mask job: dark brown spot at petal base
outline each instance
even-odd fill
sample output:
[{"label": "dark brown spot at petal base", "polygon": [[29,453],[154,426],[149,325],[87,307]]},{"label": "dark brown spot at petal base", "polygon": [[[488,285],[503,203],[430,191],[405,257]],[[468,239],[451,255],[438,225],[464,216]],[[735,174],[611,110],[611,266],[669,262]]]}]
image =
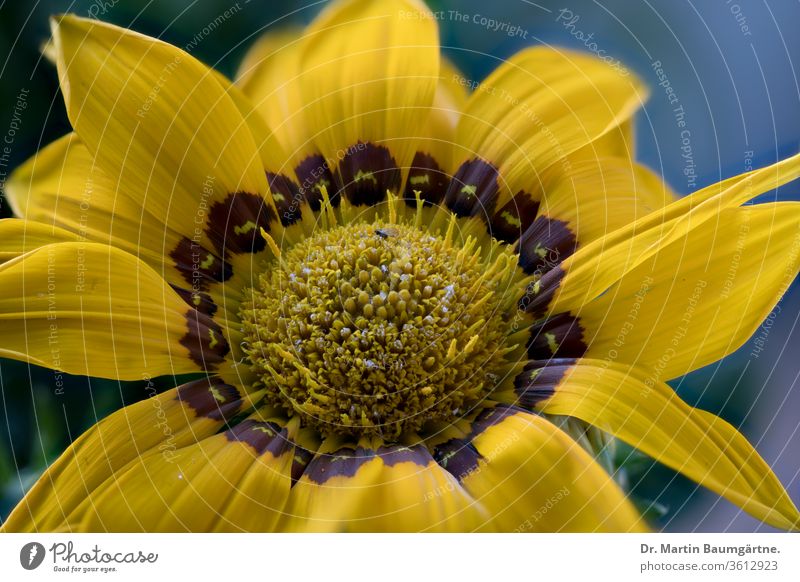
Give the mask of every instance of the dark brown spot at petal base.
[{"label": "dark brown spot at petal base", "polygon": [[219,421],[227,421],[238,413],[242,402],[240,394],[236,387],[225,383],[221,378],[214,377],[200,379],[180,386],[177,390],[177,400],[185,403],[192,408],[198,417],[204,417]]},{"label": "dark brown spot at petal base", "polygon": [[530,329],[530,336],[527,347],[528,355],[531,360],[548,360],[554,358],[578,358],[583,356],[588,348],[583,339],[584,332],[579,323],[579,319],[567,313],[561,313],[555,316],[534,324]]},{"label": "dark brown spot at petal base", "polygon": [[281,223],[285,228],[291,225],[301,218],[301,206],[305,203],[305,199],[298,185],[285,175],[266,172],[267,179],[278,213]]},{"label": "dark brown spot at petal base", "polygon": [[339,163],[337,175],[340,187],[353,206],[374,205],[385,199],[387,191],[398,192],[400,187],[401,173],[394,158],[386,147],[370,143],[358,142],[345,150],[344,155]]},{"label": "dark brown spot at petal base", "polygon": [[445,204],[453,213],[460,217],[481,216],[488,222],[493,214],[499,191],[498,178],[498,171],[494,166],[480,159],[473,159],[462,164],[453,176],[445,196]]},{"label": "dark brown spot at petal base", "polygon": [[306,449],[296,446],[292,463],[291,472],[291,485],[293,486],[301,477],[304,473],[308,465],[314,456],[314,453]]},{"label": "dark brown spot at petal base", "polygon": [[233,272],[229,264],[217,255],[196,242],[184,237],[170,253],[170,257],[174,262],[175,267],[181,274],[193,291],[200,291],[207,290],[213,284],[226,281],[232,276]]},{"label": "dark brown spot at petal base", "polygon": [[305,157],[294,170],[300,184],[300,188],[313,211],[317,212],[321,209],[323,200],[321,189],[324,185],[327,190],[333,207],[338,207],[340,200],[334,188],[334,178],[327,162],[322,155],[317,154]]},{"label": "dark brown spot at petal base", "polygon": [[539,208],[539,202],[533,199],[528,192],[520,191],[494,215],[490,224],[490,234],[498,240],[511,244],[518,240],[522,234],[534,220]]},{"label": "dark brown spot at petal base", "polygon": [[270,231],[270,223],[277,218],[274,211],[260,195],[244,192],[238,192],[228,195],[222,202],[214,202],[210,207],[208,218],[207,235],[222,256],[227,256],[227,253],[258,253],[266,247],[266,242],[260,233],[260,228]]},{"label": "dark brown spot at petal base", "polygon": [[475,447],[470,441],[463,439],[452,439],[434,447],[433,458],[439,465],[461,481],[475,471],[478,467],[479,461],[482,457]]},{"label": "dark brown spot at petal base", "polygon": [[379,447],[378,454],[386,466],[391,467],[397,464],[405,462],[412,462],[421,467],[425,467],[433,460],[427,449],[422,444],[410,447],[400,446],[393,446]]},{"label": "dark brown spot at petal base", "polygon": [[544,316],[565,275],[561,266],[557,266],[547,272],[539,279],[529,284],[523,296],[518,302],[518,306],[520,310],[539,316]]},{"label": "dark brown spot at petal base", "polygon": [[217,306],[208,294],[197,291],[195,292],[170,284],[173,289],[189,306],[206,315],[213,316],[217,310]]},{"label": "dark brown spot at petal base", "polygon": [[416,152],[407,179],[404,195],[404,200],[408,206],[416,207],[416,196],[415,191],[419,191],[420,197],[425,206],[438,205],[444,197],[451,178],[442,170],[436,160],[429,154],[422,152]]},{"label": "dark brown spot at petal base", "polygon": [[333,454],[317,456],[311,461],[306,469],[304,474],[310,480],[318,484],[321,484],[334,477],[340,476],[349,477],[354,476],[360,467],[371,460],[375,457],[375,451],[362,448],[358,448],[354,450],[343,450]]},{"label": "dark brown spot at petal base", "polygon": [[403,462],[412,462],[421,467],[426,467],[432,460],[430,454],[424,446],[418,445],[412,447],[396,446],[380,447],[377,451],[360,447],[354,449],[344,449],[334,454],[328,455],[320,455],[314,458],[306,469],[305,474],[310,480],[318,484],[322,484],[335,476],[352,477],[358,472],[359,468],[376,457],[380,457],[385,466],[390,467]]},{"label": "dark brown spot at petal base", "polygon": [[272,422],[264,422],[251,419],[246,419],[225,432],[226,437],[231,441],[243,442],[251,446],[258,456],[267,452],[276,458],[293,449],[294,443],[288,438],[286,429]]},{"label": "dark brown spot at petal base", "polygon": [[217,365],[223,362],[230,349],[220,326],[210,317],[195,310],[191,310],[186,314],[187,326],[187,333],[180,341],[181,345],[188,349],[190,358],[201,368],[208,371],[215,369]]},{"label": "dark brown spot at petal base", "polygon": [[519,265],[528,274],[537,273],[541,275],[550,270],[573,253],[577,247],[577,241],[575,235],[569,228],[568,223],[540,215],[525,231],[518,243],[517,248],[519,255]]},{"label": "dark brown spot at petal base", "polygon": [[548,399],[555,394],[555,391],[569,368],[574,364],[576,360],[567,358],[544,361],[537,361],[529,362],[524,369],[515,379],[515,391],[519,399],[519,403],[527,408],[533,408],[539,403]]}]

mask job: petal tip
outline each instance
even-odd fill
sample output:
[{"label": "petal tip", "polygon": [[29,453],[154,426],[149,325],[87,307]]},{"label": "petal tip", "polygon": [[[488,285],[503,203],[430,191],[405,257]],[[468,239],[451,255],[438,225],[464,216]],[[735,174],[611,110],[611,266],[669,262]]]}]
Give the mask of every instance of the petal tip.
[{"label": "petal tip", "polygon": [[73,14],[67,13],[60,13],[49,16],[49,21],[51,32],[54,40],[60,36],[65,27],[74,26],[78,26],[84,19]]}]

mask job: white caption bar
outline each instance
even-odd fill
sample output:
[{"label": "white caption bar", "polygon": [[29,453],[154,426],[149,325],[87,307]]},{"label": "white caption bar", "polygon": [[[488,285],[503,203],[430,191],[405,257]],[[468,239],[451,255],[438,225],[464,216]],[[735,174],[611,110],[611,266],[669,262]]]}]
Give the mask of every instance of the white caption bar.
[{"label": "white caption bar", "polygon": [[572,580],[582,576],[619,581],[638,580],[800,580],[800,537],[782,534],[694,534],[594,535],[558,534],[534,535],[382,535],[156,534],[9,534],[0,536],[0,572],[3,580],[47,580],[82,579],[123,581],[164,580],[168,576],[200,575],[202,579],[234,580],[234,576],[272,580],[379,581],[383,582],[428,580],[438,575],[447,580],[495,582],[508,579],[541,580],[550,575]]}]

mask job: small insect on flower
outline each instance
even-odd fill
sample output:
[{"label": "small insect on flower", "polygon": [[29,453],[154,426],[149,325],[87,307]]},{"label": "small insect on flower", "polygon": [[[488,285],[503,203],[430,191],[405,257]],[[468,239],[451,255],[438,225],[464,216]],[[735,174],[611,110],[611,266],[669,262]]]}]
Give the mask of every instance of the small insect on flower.
[{"label": "small insect on flower", "polygon": [[401,234],[398,229],[389,227],[380,228],[375,230],[375,234],[384,239],[391,237],[397,237]]},{"label": "small insect on flower", "polygon": [[1,355],[75,374],[125,380],[192,374],[195,379],[110,414],[74,442],[45,472],[1,527],[8,531],[642,531],[649,527],[615,475],[607,450],[617,438],[701,484],[772,526],[796,531],[800,514],[771,469],[733,425],[683,402],[666,381],[716,361],[744,343],[773,308],[799,267],[800,203],[746,203],[800,175],[800,156],[678,198],[656,174],[630,157],[633,116],[648,92],[641,80],[593,56],[547,46],[528,47],[501,64],[483,83],[494,90],[468,92],[461,74],[440,53],[437,21],[420,0],[337,0],[303,31],[270,32],[249,50],[234,83],[165,42],[95,20],[68,15],[52,19],[52,47],[73,132],[49,145],[13,173],[5,191],[18,218],[1,221]]}]

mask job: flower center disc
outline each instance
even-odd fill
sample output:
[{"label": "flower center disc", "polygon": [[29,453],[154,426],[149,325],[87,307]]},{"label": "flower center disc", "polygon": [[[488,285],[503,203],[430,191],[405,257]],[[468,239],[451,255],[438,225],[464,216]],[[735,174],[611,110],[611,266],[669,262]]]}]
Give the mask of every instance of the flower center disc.
[{"label": "flower center disc", "polygon": [[388,441],[397,440],[406,432],[417,431],[431,421],[452,421],[492,392],[506,365],[508,322],[500,297],[507,295],[515,258],[509,249],[494,247],[490,253],[477,248],[473,242],[457,248],[449,240],[407,225],[355,224],[323,231],[287,250],[260,277],[259,286],[248,291],[240,313],[244,332],[244,349],[268,401],[291,415],[300,415],[304,424],[314,426],[324,435],[379,436]]}]

